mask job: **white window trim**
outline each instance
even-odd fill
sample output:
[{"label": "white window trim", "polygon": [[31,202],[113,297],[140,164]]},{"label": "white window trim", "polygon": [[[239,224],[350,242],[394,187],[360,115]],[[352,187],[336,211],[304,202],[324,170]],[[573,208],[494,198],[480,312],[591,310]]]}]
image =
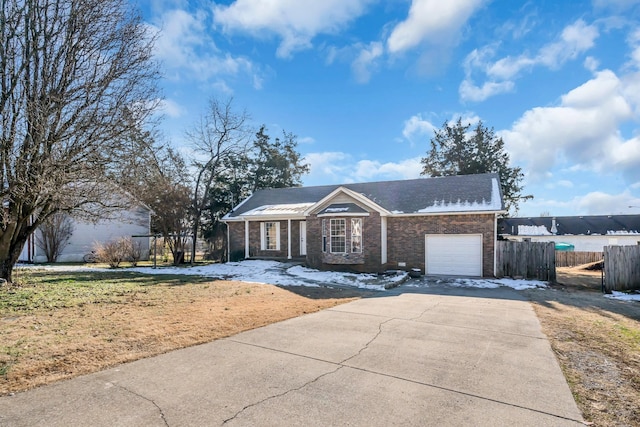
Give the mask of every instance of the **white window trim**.
[{"label": "white window trim", "polygon": [[[260,225],[261,247],[261,250],[266,251],[266,250],[275,251],[280,251],[280,222],[274,221],[269,221],[267,222],[261,222]],[[276,249],[267,249],[266,228],[266,223],[271,223],[275,224],[276,234]]]},{"label": "white window trim", "polygon": [[[329,252],[336,254],[342,254],[347,253],[347,222],[345,218],[336,218],[330,220],[329,227]],[[333,250],[333,239],[334,235],[332,233],[332,223],[335,221],[344,221],[344,235],[342,235],[344,239],[344,251],[338,252]]]},{"label": "white window trim", "polygon": [[[351,234],[350,249],[352,253],[362,253],[363,251],[363,238],[362,236],[363,232],[362,228],[363,226],[363,222],[362,218],[351,218],[350,224],[351,226],[351,231],[350,229]],[[357,236],[360,238],[360,246],[359,250],[355,251],[353,249],[353,245],[354,237]],[[358,221],[359,223],[359,227],[360,234],[355,236],[354,231],[354,226],[353,228],[354,221]]]},{"label": "white window trim", "polygon": [[329,243],[327,239],[326,220],[322,218],[322,252],[324,253],[328,252],[328,247]]}]

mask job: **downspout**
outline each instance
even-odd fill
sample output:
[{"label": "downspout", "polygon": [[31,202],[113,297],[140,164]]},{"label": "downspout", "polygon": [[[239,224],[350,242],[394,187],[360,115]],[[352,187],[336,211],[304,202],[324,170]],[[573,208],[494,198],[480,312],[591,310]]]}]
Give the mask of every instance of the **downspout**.
[{"label": "downspout", "polygon": [[289,260],[292,259],[291,250],[291,219],[288,219],[288,255],[287,257]]},{"label": "downspout", "polygon": [[246,218],[245,221],[245,257],[247,260],[250,256],[249,249],[249,222]]}]

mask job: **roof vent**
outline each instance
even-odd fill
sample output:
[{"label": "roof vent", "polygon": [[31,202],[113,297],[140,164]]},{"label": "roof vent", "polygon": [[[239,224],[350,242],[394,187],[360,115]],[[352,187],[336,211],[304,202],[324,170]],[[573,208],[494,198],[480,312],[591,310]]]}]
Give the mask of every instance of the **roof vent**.
[{"label": "roof vent", "polygon": [[558,231],[557,229],[556,222],[556,218],[552,218],[551,234],[556,235]]}]

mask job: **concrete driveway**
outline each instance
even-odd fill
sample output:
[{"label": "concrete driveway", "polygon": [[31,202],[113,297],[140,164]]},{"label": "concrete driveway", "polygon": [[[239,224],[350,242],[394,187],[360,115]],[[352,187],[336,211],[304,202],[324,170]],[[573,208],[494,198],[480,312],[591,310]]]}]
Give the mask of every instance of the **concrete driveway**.
[{"label": "concrete driveway", "polygon": [[173,352],[0,399],[0,426],[335,426],[426,426],[467,425],[570,426],[581,425],[581,415],[530,304],[512,289],[422,289],[409,293],[401,288],[377,297],[367,298],[202,345]]}]

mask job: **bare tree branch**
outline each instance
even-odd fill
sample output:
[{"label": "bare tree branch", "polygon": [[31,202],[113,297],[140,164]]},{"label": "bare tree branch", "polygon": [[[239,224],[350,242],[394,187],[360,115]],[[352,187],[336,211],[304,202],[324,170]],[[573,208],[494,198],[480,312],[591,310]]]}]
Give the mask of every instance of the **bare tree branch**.
[{"label": "bare tree branch", "polygon": [[[233,109],[231,98],[224,102],[212,99],[209,104],[209,110],[197,123],[192,130],[187,132],[187,137],[193,146],[195,155],[192,159],[192,165],[196,171],[191,202],[192,229],[193,235],[197,237],[203,212],[210,204],[211,188],[217,176],[223,173],[228,164],[227,159],[239,153],[246,151],[251,133],[247,126],[248,116],[245,111],[237,112]],[[196,241],[194,237],[191,263],[195,261]]]},{"label": "bare tree branch", "polygon": [[10,281],[13,267],[28,236],[46,219],[57,212],[95,211],[96,206],[108,207],[113,201],[113,175],[117,173],[116,154],[122,152],[124,136],[130,131],[133,117],[137,123],[145,121],[153,111],[157,96],[155,83],[159,71],[152,57],[153,38],[147,33],[147,28],[131,10],[126,0],[3,0],[0,7],[0,180],[0,196],[3,203],[3,213],[0,224],[0,276]]}]

